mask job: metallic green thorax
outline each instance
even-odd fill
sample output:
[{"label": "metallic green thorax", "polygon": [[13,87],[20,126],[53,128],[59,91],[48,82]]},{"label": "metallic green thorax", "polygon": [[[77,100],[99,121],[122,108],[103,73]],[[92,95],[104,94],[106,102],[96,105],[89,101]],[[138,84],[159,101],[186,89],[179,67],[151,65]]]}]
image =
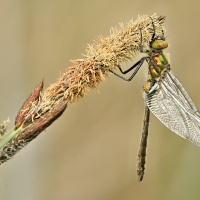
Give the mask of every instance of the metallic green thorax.
[{"label": "metallic green thorax", "polygon": [[159,78],[162,74],[163,70],[165,70],[169,65],[169,63],[165,55],[161,52],[162,53],[158,53],[154,54],[151,60],[151,65],[150,63],[149,69],[151,76],[154,79]]},{"label": "metallic green thorax", "polygon": [[149,70],[152,78],[154,79],[159,78],[162,74],[163,70],[167,69],[169,67],[169,63],[167,58],[166,57],[163,53],[162,50],[168,47],[168,43],[164,40],[162,40],[158,39],[160,40],[155,40],[152,44],[152,51],[150,53],[150,61]]},{"label": "metallic green thorax", "polygon": [[[164,55],[162,50],[168,47],[168,43],[163,39],[157,39],[151,43],[151,50],[148,52],[149,56],[149,62],[148,60],[149,66],[149,72],[151,77],[148,79],[143,88],[145,92],[150,93],[158,89],[158,82],[159,82],[161,77],[170,67],[169,61],[168,60],[166,56]],[[154,83],[157,82],[157,84]]]}]

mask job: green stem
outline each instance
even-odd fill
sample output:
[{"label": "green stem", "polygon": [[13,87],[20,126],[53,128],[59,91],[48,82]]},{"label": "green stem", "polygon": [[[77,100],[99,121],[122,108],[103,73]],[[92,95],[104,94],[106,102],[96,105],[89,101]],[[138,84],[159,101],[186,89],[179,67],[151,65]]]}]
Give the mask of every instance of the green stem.
[{"label": "green stem", "polygon": [[22,124],[18,129],[14,130],[2,143],[1,145],[0,143],[0,149],[2,149],[8,142],[22,130]]}]

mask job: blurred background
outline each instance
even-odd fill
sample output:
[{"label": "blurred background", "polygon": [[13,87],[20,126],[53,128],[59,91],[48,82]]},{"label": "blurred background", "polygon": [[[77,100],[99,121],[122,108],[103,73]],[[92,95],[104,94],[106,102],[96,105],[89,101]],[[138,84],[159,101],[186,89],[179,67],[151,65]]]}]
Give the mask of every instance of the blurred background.
[{"label": "blurred background", "polygon": [[[132,82],[128,83],[117,78],[112,75],[95,90],[91,90],[86,97],[76,104],[69,106],[63,116],[11,160],[0,167],[0,200],[36,200],[55,200],[97,200],[172,199],[192,200],[200,198],[200,148],[174,134],[151,115],[150,132],[148,143],[147,162],[144,180],[138,184],[136,172],[137,153],[140,141],[143,120],[144,104],[141,92],[147,73],[147,67],[143,66]],[[122,1],[110,0],[93,1],[59,0],[0,0],[0,61],[1,77],[0,122],[9,117],[13,125],[17,111],[35,86],[44,78],[45,82],[45,88],[55,81],[71,64],[70,59],[82,58],[87,44],[91,44],[98,35],[108,36],[110,28],[121,22],[127,23],[132,19],[137,19],[138,14],[144,14],[151,15],[155,13],[168,16],[165,23],[167,31],[166,36],[171,46],[165,51],[170,53],[171,68],[181,81],[198,107],[200,108],[199,86],[200,82],[199,67],[200,23],[199,1],[172,1],[126,0]],[[132,63],[122,66],[126,69],[140,58],[135,58]]]}]

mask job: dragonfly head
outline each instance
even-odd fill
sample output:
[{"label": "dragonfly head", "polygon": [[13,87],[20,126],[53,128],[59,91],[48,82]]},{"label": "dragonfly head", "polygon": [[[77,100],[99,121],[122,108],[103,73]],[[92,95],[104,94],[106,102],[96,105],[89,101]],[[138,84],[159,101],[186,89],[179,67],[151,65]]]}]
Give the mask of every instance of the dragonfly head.
[{"label": "dragonfly head", "polygon": [[158,36],[156,37],[150,42],[150,46],[151,48],[156,50],[160,50],[164,49],[168,47],[168,43],[166,42],[164,37],[162,36]]}]

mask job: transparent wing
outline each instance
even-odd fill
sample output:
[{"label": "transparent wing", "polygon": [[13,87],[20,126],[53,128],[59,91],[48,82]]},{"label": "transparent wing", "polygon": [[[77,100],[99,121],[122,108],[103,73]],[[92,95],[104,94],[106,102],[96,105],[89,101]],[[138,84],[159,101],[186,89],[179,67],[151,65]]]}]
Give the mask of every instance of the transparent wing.
[{"label": "transparent wing", "polygon": [[177,134],[182,137],[186,139],[199,146],[200,146],[200,113],[197,109],[186,91],[180,82],[171,71],[167,71],[165,75],[164,79],[161,80],[160,88],[156,92],[148,93],[144,92],[144,97],[148,107],[151,111],[164,125]]}]

